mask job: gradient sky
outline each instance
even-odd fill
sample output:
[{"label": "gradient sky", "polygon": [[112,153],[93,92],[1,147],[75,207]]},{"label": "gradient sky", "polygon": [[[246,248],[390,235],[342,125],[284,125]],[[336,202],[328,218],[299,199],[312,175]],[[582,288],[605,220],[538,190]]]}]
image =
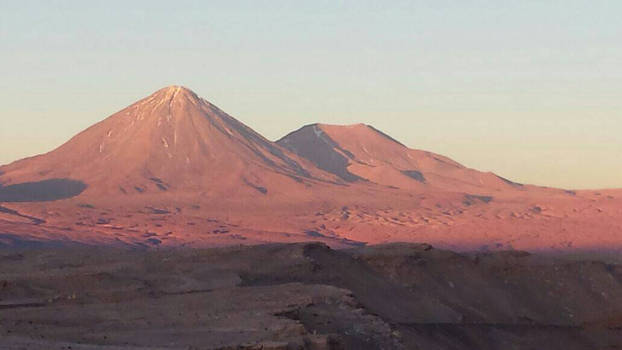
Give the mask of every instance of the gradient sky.
[{"label": "gradient sky", "polygon": [[622,1],[533,1],[465,0],[393,1],[154,1],[0,1],[0,164],[53,149],[81,130],[162,87],[175,84],[186,86],[272,140],[313,121],[336,124],[369,123],[411,146],[444,154],[470,167],[493,172],[516,181],[568,188],[622,187]]}]

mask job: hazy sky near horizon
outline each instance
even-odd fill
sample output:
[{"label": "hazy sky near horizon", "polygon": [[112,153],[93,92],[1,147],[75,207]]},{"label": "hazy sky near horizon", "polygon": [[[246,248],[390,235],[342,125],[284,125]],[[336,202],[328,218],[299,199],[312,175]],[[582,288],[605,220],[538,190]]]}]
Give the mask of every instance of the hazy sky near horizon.
[{"label": "hazy sky near horizon", "polygon": [[444,154],[467,166],[496,173],[515,181],[568,188],[622,188],[622,1],[529,1],[470,0],[388,1],[20,1],[0,0],[0,164],[51,150],[85,128],[162,87],[175,84],[184,85],[270,139],[276,139],[305,124],[320,122],[335,124],[367,123],[375,126],[409,146]]}]

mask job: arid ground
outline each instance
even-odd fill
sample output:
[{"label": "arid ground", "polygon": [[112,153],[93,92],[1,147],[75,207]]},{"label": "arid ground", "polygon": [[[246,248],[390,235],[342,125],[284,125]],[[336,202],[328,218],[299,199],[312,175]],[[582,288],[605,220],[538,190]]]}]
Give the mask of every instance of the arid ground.
[{"label": "arid ground", "polygon": [[54,151],[0,166],[0,349],[540,349],[616,349],[622,347],[622,190],[583,190],[559,189],[518,183],[489,172],[473,170],[439,154],[409,148],[370,125],[306,125],[273,143],[186,88],[174,85],[160,90],[83,131]]},{"label": "arid ground", "polygon": [[299,243],[200,249],[126,249],[78,246],[58,248],[3,249],[0,254],[0,347],[4,349],[456,349],[616,349],[622,345],[622,267],[613,261],[595,261],[582,257],[534,255],[518,251],[460,254],[423,244],[394,244],[337,250],[320,243]]}]

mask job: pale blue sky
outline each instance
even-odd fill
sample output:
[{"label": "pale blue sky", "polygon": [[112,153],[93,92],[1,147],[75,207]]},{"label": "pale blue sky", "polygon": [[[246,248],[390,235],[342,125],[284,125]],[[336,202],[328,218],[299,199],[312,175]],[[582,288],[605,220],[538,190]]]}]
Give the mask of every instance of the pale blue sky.
[{"label": "pale blue sky", "polygon": [[189,88],[272,140],[308,123],[317,122],[344,124],[362,122],[376,126],[409,146],[445,154],[470,167],[492,171],[516,181],[571,188],[622,187],[622,1],[482,1],[206,1],[0,1],[0,164],[53,149],[81,130],[162,87],[178,83]]}]

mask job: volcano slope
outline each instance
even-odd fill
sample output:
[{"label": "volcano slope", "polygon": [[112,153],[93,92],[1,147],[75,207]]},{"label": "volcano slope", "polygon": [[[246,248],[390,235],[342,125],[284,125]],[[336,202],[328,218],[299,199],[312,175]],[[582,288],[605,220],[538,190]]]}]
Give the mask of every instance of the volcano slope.
[{"label": "volcano slope", "polygon": [[619,250],[622,240],[622,199],[619,191],[571,191],[516,183],[490,172],[483,172],[468,168],[446,157],[426,151],[412,149],[371,126],[360,124],[346,126],[319,124],[312,124],[295,131],[277,141],[279,145],[309,160],[319,168],[337,176],[355,187],[364,183],[375,187],[376,195],[371,199],[361,200],[343,198],[344,206],[323,211],[316,221],[322,229],[355,240],[376,243],[393,241],[430,242],[443,247],[461,250],[525,249],[530,250],[596,250],[605,248]]},{"label": "volcano slope", "polygon": [[334,174],[347,181],[365,180],[387,186],[423,191],[433,188],[441,190],[451,189],[457,192],[488,194],[504,190],[523,188],[521,184],[514,183],[491,173],[484,173],[465,167],[446,157],[426,151],[410,149],[398,141],[370,126],[363,124],[345,126],[318,124],[312,124],[304,127],[280,139],[276,142],[293,152],[310,160],[320,168]]},{"label": "volcano slope", "polygon": [[[243,240],[244,228],[233,230],[240,217],[263,216],[279,206],[308,201],[312,193],[308,188],[340,184],[339,179],[316,168],[311,164],[266,139],[186,88],[173,86],[158,91],[89,128],[52,152],[13,163],[0,168],[0,202],[21,204],[3,204],[2,227],[6,242],[30,241],[42,239],[96,243],[182,243],[213,239],[215,244]],[[286,235],[278,233],[278,226],[274,236],[266,235],[265,240],[287,239]],[[16,226],[35,224],[22,230]],[[72,188],[66,184],[77,184]]]},{"label": "volcano slope", "polygon": [[306,168],[304,162],[293,156],[187,89],[179,86],[173,86],[159,90],[148,97],[124,109],[82,132],[57,149],[47,154],[26,159],[1,167],[3,186],[49,179],[71,179],[81,181],[88,185],[83,194],[84,198],[103,197],[116,197],[134,194],[141,194],[162,196],[171,193],[177,196],[191,195],[215,198],[221,197],[242,196],[259,192],[268,187],[273,191],[292,191],[291,183],[300,183],[317,175],[312,167]]},{"label": "volcano slope", "polygon": [[622,267],[614,262],[579,261],[512,251],[460,254],[423,244],[394,244],[337,250],[320,243],[299,243],[195,249],[135,249],[104,247],[73,247],[19,250],[0,248],[0,348],[5,349],[288,349],[521,349],[617,349],[622,343]]},{"label": "volcano slope", "polygon": [[619,250],[622,243],[622,195],[617,191],[570,191],[519,184],[493,174],[470,169],[448,158],[429,152],[411,149],[376,129],[367,125],[339,126],[316,124],[304,127],[275,142],[271,142],[184,87],[172,86],[160,90],[94,125],[50,153],[22,160],[0,167],[0,244],[11,245],[64,244],[72,243],[147,246],[213,246],[318,240],[335,247],[403,241],[431,243],[441,247],[464,251],[518,249],[534,251]]}]

